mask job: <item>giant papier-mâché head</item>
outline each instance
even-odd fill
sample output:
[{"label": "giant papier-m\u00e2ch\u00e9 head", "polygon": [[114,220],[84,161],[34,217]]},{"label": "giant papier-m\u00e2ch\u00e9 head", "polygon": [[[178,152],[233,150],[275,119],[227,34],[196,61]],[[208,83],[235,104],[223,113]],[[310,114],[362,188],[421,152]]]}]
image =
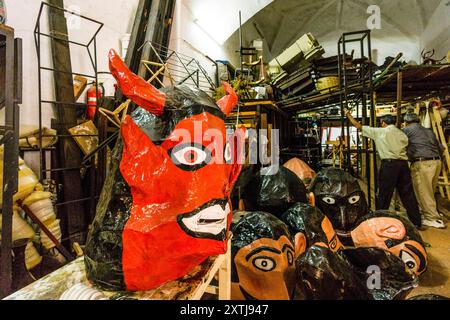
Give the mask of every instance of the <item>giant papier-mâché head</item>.
[{"label": "giant papier-m\u00e2ch\u00e9 head", "polygon": [[96,284],[108,289],[138,291],[152,289],[167,282],[184,276],[210,256],[225,253],[227,249],[227,238],[232,215],[229,194],[241,170],[242,162],[238,159],[243,147],[243,140],[235,138],[246,133],[237,129],[234,139],[227,138],[224,120],[238,103],[238,98],[230,85],[224,83],[227,95],[216,103],[203,91],[185,86],[170,87],[159,90],[130,71],[115,51],[111,50],[109,57],[111,73],[116,79],[124,95],[133,101],[138,107],[131,115],[127,116],[121,126],[121,136],[113,153],[107,179],[97,208],[96,217],[88,238],[85,260],[88,278]]}]

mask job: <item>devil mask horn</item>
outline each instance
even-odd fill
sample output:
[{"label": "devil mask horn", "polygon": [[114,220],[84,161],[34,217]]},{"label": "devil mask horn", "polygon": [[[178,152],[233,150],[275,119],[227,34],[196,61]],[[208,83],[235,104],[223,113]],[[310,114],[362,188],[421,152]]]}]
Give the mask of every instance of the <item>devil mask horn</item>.
[{"label": "devil mask horn", "polygon": [[217,100],[217,104],[225,115],[228,116],[238,104],[238,97],[236,93],[230,84],[226,82],[222,82],[227,95],[222,98],[218,101]]},{"label": "devil mask horn", "polygon": [[152,113],[159,116],[163,113],[166,98],[164,93],[163,93],[132,72],[128,68],[119,56],[115,50],[111,49],[109,55],[109,65],[110,71],[118,83],[124,95],[127,97],[139,106]]}]

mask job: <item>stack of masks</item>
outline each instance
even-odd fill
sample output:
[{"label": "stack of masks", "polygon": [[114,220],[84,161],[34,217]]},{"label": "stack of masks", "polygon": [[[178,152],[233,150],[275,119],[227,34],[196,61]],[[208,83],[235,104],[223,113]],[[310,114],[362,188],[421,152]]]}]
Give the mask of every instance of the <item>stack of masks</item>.
[{"label": "stack of masks", "polygon": [[[308,199],[303,183],[290,184],[285,181],[271,186],[275,191],[278,185],[291,187],[285,188],[284,193],[296,194],[300,189],[303,195],[298,197],[301,201],[293,204],[289,203],[290,196],[282,204],[275,192],[271,200],[269,194],[263,195],[250,191],[243,194],[252,195],[256,199],[245,199],[246,203],[261,203],[260,198],[264,196],[266,203],[276,203],[276,206],[267,206],[269,212],[260,211],[241,213],[235,218],[232,228],[233,233],[232,246],[233,265],[232,272],[232,298],[237,299],[370,299],[382,300],[404,299],[410,291],[418,285],[418,276],[425,271],[427,263],[426,251],[420,236],[409,221],[387,212],[369,212],[365,197],[356,179],[343,171],[335,169],[328,169],[318,174],[311,186],[317,206],[306,203]],[[250,188],[260,189],[266,179],[274,181],[290,176],[281,170],[277,175],[268,177],[256,172],[254,182],[248,184]]]}]

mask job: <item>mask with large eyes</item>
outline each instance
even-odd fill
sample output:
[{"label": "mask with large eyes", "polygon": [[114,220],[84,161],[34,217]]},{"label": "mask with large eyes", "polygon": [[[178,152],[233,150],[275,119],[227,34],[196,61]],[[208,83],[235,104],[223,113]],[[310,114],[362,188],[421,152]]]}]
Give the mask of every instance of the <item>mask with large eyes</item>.
[{"label": "mask with large eyes", "polygon": [[192,171],[200,169],[210,163],[212,158],[211,151],[203,146],[198,144],[180,144],[169,151],[171,158],[175,165],[184,170],[188,171]]},{"label": "mask with large eyes", "polygon": [[357,180],[348,173],[342,170],[333,168],[323,170],[317,175],[312,184],[310,189],[314,194],[316,201],[316,205],[331,221],[339,236],[344,238],[349,237],[349,233],[355,226],[356,221],[368,213],[369,211],[366,199],[364,193],[361,189]]},{"label": "mask with large eyes", "polygon": [[397,215],[384,211],[377,211],[367,215],[357,222],[357,226],[351,232],[351,238],[354,246],[358,248],[364,248],[377,247],[389,251],[401,259],[409,270],[418,275],[422,274],[427,269],[427,255],[423,241],[420,235],[411,222]]},{"label": "mask with large eyes", "polygon": [[[242,157],[245,140],[245,130],[237,130],[228,135],[224,120],[238,104],[238,98],[231,86],[224,82],[225,97],[216,102],[206,93],[198,89],[182,85],[157,89],[130,71],[115,51],[110,52],[110,69],[124,95],[136,104],[137,108],[123,120],[120,130],[120,136],[112,158],[112,167],[105,183],[93,227],[88,237],[85,259],[89,280],[102,287],[114,290],[145,291],[184,276],[209,257],[225,253],[227,249],[228,237],[232,216],[230,193],[242,167]],[[265,262],[259,265],[264,268]]]},{"label": "mask with large eyes", "polygon": [[304,237],[302,243],[294,243],[286,225],[272,214],[261,212],[255,212],[247,214],[232,226],[233,237],[232,242],[232,300],[291,300],[295,285],[295,260],[298,255],[304,252],[306,246]]}]

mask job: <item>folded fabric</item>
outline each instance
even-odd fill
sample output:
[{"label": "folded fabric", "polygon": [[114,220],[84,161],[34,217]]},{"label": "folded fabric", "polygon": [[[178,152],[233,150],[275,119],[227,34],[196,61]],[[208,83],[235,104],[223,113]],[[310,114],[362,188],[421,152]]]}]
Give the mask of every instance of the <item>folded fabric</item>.
[{"label": "folded fabric", "polygon": [[37,266],[41,263],[43,258],[42,257],[39,253],[34,245],[34,243],[30,241],[27,245],[26,249],[25,250],[25,261],[27,270],[31,270]]},{"label": "folded fabric", "polygon": [[[19,215],[19,209],[14,207],[14,211],[12,219],[12,234],[13,242],[17,240],[24,239],[30,239],[34,238],[35,234],[35,232],[31,226]],[[0,213],[0,231],[1,233],[2,225],[2,216]]]},{"label": "folded fabric", "polygon": [[50,192],[35,191],[25,199],[22,203],[23,206],[27,206],[30,210],[40,221],[44,223],[47,221],[53,221],[56,219],[56,215],[54,211],[53,205],[50,199],[52,195]]},{"label": "folded fabric", "polygon": [[[56,220],[49,222],[46,226],[47,228],[54,237],[60,242],[61,242],[62,237],[60,225],[60,220]],[[41,242],[44,248],[48,250],[49,250],[55,247],[56,245],[47,235],[46,233],[41,230],[40,233],[41,238]]]},{"label": "folded fabric", "polygon": [[[19,147],[24,148],[39,148],[39,127],[35,125],[21,125],[20,129],[19,142]],[[42,130],[42,147],[47,148],[52,146],[57,143],[58,139],[56,135],[57,135],[57,131],[49,128],[43,127]]]},{"label": "folded fabric", "polygon": [[[19,158],[18,184],[18,191],[13,197],[13,201],[16,202],[19,200],[23,200],[35,190],[35,188],[39,182],[37,177],[33,171],[26,165],[23,159]],[[4,150],[2,145],[0,148],[0,185],[3,185],[3,154]],[[0,188],[0,207],[2,206],[3,196],[3,188]]]}]

